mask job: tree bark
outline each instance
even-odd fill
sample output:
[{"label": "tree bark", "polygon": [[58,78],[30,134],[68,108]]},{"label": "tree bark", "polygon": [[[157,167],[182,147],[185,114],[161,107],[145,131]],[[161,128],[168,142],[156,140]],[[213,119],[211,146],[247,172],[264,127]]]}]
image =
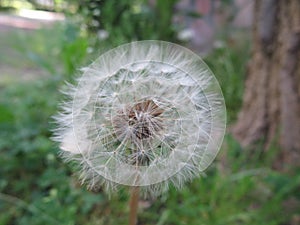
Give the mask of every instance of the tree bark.
[{"label": "tree bark", "polygon": [[264,141],[266,150],[273,143],[279,143],[281,148],[279,160],[277,162],[281,168],[287,165],[300,166],[300,0],[255,0],[254,13],[253,38],[253,46],[252,55],[248,70],[243,101],[243,105],[236,124],[233,128],[233,135],[240,141],[243,146],[248,146],[258,141]]}]

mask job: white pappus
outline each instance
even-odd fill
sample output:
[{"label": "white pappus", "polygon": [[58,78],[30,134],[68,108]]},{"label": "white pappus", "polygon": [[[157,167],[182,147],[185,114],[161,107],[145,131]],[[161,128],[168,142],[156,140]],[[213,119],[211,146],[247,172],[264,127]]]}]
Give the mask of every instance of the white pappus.
[{"label": "white pappus", "polygon": [[139,186],[144,195],[159,195],[168,189],[169,183],[179,188],[187,181],[198,176],[209,166],[216,156],[220,148],[225,131],[226,120],[225,103],[218,83],[214,76],[205,63],[194,53],[178,45],[161,41],[139,41],[120,46],[107,52],[102,55],[88,67],[82,69],[82,75],[77,79],[77,83],[68,87],[65,94],[69,97],[68,101],[62,104],[61,111],[55,117],[57,128],[54,132],[54,140],[60,143],[61,152],[64,159],[77,161],[80,169],[80,179],[91,188],[104,187],[109,193],[120,185]]}]

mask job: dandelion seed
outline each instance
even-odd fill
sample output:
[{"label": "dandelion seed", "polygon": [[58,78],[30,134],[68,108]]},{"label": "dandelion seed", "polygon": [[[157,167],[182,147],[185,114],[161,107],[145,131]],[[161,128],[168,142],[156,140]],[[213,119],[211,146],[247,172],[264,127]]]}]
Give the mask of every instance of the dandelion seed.
[{"label": "dandelion seed", "polygon": [[63,105],[62,110],[55,118],[58,125],[54,139],[60,143],[62,155],[66,160],[77,160],[81,168],[80,177],[89,187],[94,188],[103,185],[108,192],[120,185],[139,186],[144,194],[157,195],[168,189],[169,183],[180,188],[184,182],[198,176],[211,164],[219,149],[223,139],[225,128],[225,103],[219,85],[212,73],[201,59],[189,50],[177,45],[160,41],[141,41],[120,46],[104,54],[88,67],[82,70],[82,76],[77,80],[77,84],[69,87],[67,94],[70,100]]}]

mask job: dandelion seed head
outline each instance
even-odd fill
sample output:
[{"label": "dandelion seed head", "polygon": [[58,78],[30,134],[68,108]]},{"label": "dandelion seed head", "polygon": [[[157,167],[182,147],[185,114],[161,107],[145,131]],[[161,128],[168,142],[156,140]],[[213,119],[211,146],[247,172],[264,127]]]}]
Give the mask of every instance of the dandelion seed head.
[{"label": "dandelion seed head", "polygon": [[219,86],[215,78],[204,62],[192,52],[178,45],[160,41],[141,41],[120,46],[102,55],[93,63],[82,70],[82,75],[74,86],[69,88],[68,96],[70,100],[63,105],[62,112],[55,117],[58,125],[54,139],[60,143],[62,155],[68,160],[75,160],[79,163],[81,180],[92,188],[104,185],[109,192],[119,185],[140,186],[145,194],[159,194],[166,190],[171,182],[175,187],[181,187],[184,182],[197,176],[209,166],[217,154],[223,139],[226,121],[224,100]]}]

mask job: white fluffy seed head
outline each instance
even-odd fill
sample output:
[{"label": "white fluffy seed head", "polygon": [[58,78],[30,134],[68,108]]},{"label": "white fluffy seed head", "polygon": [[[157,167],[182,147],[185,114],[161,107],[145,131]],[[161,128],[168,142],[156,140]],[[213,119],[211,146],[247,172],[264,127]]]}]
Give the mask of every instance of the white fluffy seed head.
[{"label": "white fluffy seed head", "polygon": [[68,88],[69,101],[63,104],[61,112],[55,117],[58,127],[55,131],[54,139],[60,143],[62,154],[66,160],[75,160],[79,163],[81,180],[93,189],[103,185],[108,192],[114,190],[119,184],[131,186],[140,186],[144,194],[158,195],[167,190],[170,183],[177,187],[181,187],[184,182],[197,176],[209,166],[215,157],[221,145],[225,131],[226,117],[224,100],[218,83],[213,75],[204,62],[196,55],[190,51],[178,45],[160,41],[141,41],[120,46],[100,56],[96,61],[86,68],[82,69],[83,75],[78,79],[77,84]]}]

